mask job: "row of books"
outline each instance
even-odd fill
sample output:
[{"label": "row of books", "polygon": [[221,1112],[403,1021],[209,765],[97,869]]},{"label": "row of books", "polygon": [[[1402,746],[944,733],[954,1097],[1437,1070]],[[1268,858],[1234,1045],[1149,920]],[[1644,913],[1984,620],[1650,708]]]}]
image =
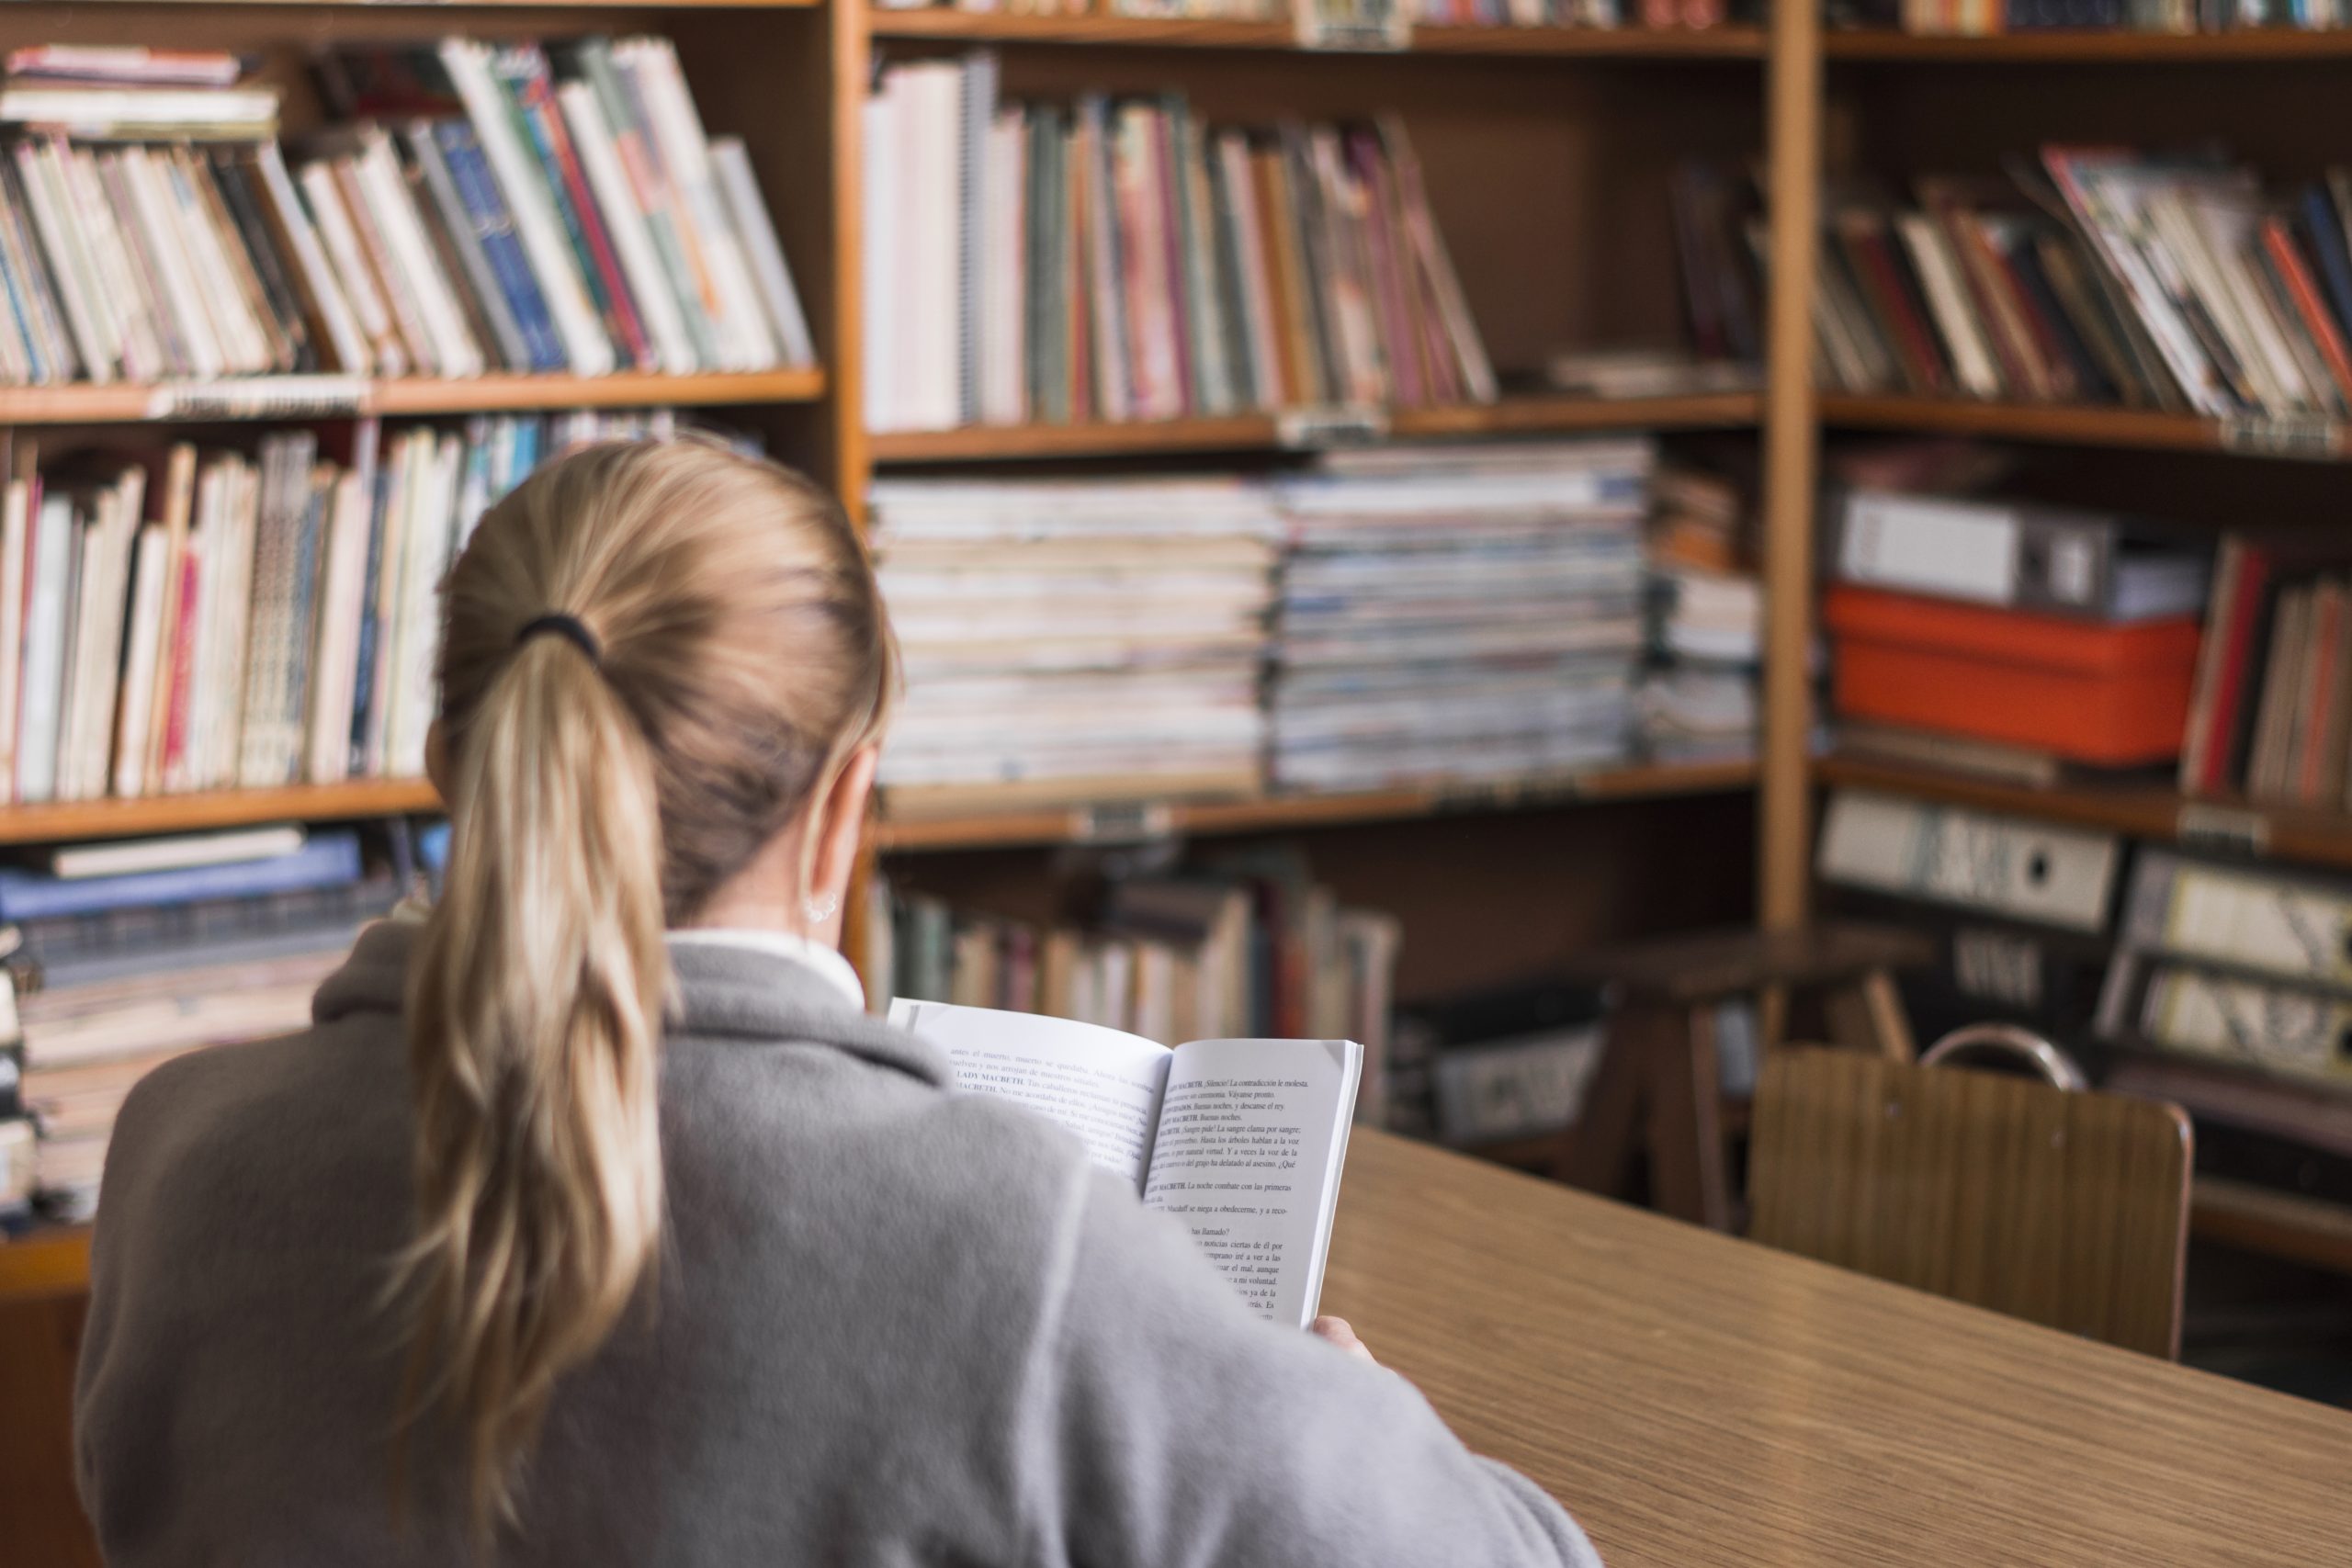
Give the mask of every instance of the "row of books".
[{"label": "row of books", "polygon": [[364,855],[358,832],[272,828],[107,845],[114,868],[93,874],[69,863],[74,851],[53,852],[45,864],[0,868],[0,913],[16,937],[0,984],[21,991],[21,1101],[37,1130],[35,1185],[42,1204],[58,1218],[85,1219],[95,1206],[107,1144],[123,1099],[144,1074],[188,1050],[289,1032],[308,1024],[311,993],[342,960],[361,925],[388,912],[406,886],[395,856]]},{"label": "row of books", "polygon": [[2352,626],[2347,626],[2347,595],[2352,593],[2352,555],[2335,540],[2245,533],[2225,535],[2218,558],[2179,772],[2183,792],[2198,795],[2239,795],[2267,804],[2352,809]]},{"label": "row of books", "polygon": [[872,0],[879,10],[953,9],[969,14],[1001,14],[1012,16],[1113,17],[1159,17],[1177,16],[1190,18],[1268,21],[1283,19],[1290,12],[1286,0]]},{"label": "row of books", "polygon": [[139,49],[22,51],[0,96],[0,121],[20,127],[0,170],[0,383],[39,385],[313,372],[469,378],[487,372],[747,371],[814,362],[808,323],[741,141],[707,137],[671,44],[652,37],[497,46],[453,37],[435,46],[328,52],[319,62],[322,96],[349,123],[301,138],[290,158],[275,139],[276,89],[234,83],[235,56],[187,56],[230,84],[156,85]]},{"label": "row of books", "polygon": [[2335,0],[1845,0],[1831,12],[1833,20],[1854,26],[1894,28],[1913,34],[1974,37],[2057,29],[2172,34],[2213,33],[2248,28],[2328,29],[2345,26],[2345,15]]},{"label": "row of books", "polygon": [[1125,1031],[1168,1045],[1206,1037],[1353,1039],[1366,1048],[1358,1113],[1366,1120],[1384,1121],[1394,973],[1401,935],[1398,920],[1382,912],[1344,908],[1294,856],[1278,852],[1212,862],[1173,874],[1124,877],[1072,892],[1070,912],[1040,921],[989,914],[876,879],[871,897],[869,994],[876,1011],[898,997],[1062,1017]]},{"label": "row of books", "polygon": [[1088,93],[1069,103],[1001,103],[994,53],[888,65],[865,107],[866,422],[875,430],[933,429],[981,423],[1148,420],[1296,407],[1412,405],[1493,400],[1495,377],[1424,196],[1420,169],[1400,120],[1253,129],[1204,125],[1180,94],[1116,98]]},{"label": "row of books", "polygon": [[1616,440],[1407,446],[1329,454],[1290,477],[1199,476],[1041,480],[882,480],[869,493],[881,582],[907,660],[908,695],[880,766],[886,798],[902,815],[1011,802],[1250,794],[1264,788],[1340,790],[1411,784],[1492,782],[1623,761],[1632,747],[1631,701],[1646,641],[1642,531],[1655,456],[1646,441]]},{"label": "row of books", "polygon": [[[1826,207],[1814,324],[1816,357],[1824,385],[1856,393],[1897,391],[2029,402],[2110,403],[2213,416],[2341,417],[2352,410],[2352,177],[2342,170],[2288,192],[2267,192],[2253,169],[2215,157],[2152,157],[2126,151],[2049,148],[2003,179],[1920,179],[1911,205],[1860,188],[1832,194]],[[1711,227],[1680,235],[1695,331],[1722,336],[1725,315],[1753,321],[1761,220],[1750,202],[1719,202]]]},{"label": "row of books", "polygon": [[58,453],[54,438],[20,435],[0,450],[0,798],[23,804],[422,774],[425,732],[433,715],[432,663],[440,578],[482,511],[547,456],[586,440],[671,434],[676,416],[662,411],[474,418],[458,429],[425,424],[386,431],[363,419],[332,436],[299,427],[263,434],[252,448],[121,446]]},{"label": "row of books", "polygon": [[[1622,0],[1407,0],[1400,8],[1415,26],[1577,27],[1708,28],[1723,25],[1727,18],[1725,0],[1645,0],[1630,13]],[[1267,21],[1291,20],[1295,11],[1330,12],[1352,21],[1363,11],[1385,12],[1389,6],[1353,6],[1340,0],[954,0],[944,6],[971,14],[1003,14],[1018,16],[1091,16]],[[876,0],[883,9],[942,9],[943,0]]]}]

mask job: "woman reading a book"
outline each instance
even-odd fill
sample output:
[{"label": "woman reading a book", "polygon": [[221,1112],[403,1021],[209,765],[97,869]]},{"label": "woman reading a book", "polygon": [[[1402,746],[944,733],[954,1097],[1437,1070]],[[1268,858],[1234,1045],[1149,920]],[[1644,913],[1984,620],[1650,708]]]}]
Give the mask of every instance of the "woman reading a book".
[{"label": "woman reading a book", "polygon": [[122,1113],[107,1173],[76,1416],[84,1495],[111,1563],[647,1563],[1501,1565],[1590,1562],[1576,1525],[1532,1483],[1465,1451],[1405,1382],[1319,1339],[1254,1317],[1173,1222],[1148,1213],[1059,1128],[998,1100],[954,1094],[939,1052],[870,1018],[836,942],[895,671],[885,611],[862,546],[828,496],[775,466],[688,443],[594,446],[541,470],[485,516],[448,578],[435,773],[455,829],[444,894],[429,913],[373,927],[319,995],[310,1032],[179,1058],[145,1080]]}]

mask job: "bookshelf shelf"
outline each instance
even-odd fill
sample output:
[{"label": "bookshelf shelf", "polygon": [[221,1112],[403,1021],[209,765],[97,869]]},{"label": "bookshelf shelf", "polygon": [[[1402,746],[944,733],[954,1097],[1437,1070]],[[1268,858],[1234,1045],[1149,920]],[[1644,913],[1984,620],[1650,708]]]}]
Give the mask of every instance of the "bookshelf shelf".
[{"label": "bookshelf shelf", "polygon": [[92,1231],[87,1225],[40,1225],[15,1239],[0,1238],[0,1303],[80,1292],[87,1288]]},{"label": "bookshelf shelf", "polygon": [[428,781],[413,779],[356,781],[352,783],[0,807],[0,843],[21,844],[192,831],[265,822],[381,817],[438,811],[440,799]]},{"label": "bookshelf shelf", "polygon": [[2219,33],[2169,34],[2089,30],[2031,31],[1984,37],[1917,35],[1878,29],[1830,31],[1824,35],[1824,56],[1832,61],[2005,65],[2036,63],[2222,63],[2352,60],[2352,29],[2245,28]]},{"label": "bookshelf shelf", "polygon": [[753,405],[816,401],[825,395],[826,376],[820,368],[685,377],[632,373],[596,378],[498,375],[465,379],[352,379],[341,378],[253,378],[207,383],[122,384],[0,389],[0,424],[115,423],[163,419],[268,419],[337,414],[422,415],[578,408]]},{"label": "bookshelf shelf", "polygon": [[2319,1199],[2229,1179],[2199,1176],[2192,1190],[2192,1229],[2200,1238],[2352,1275],[2352,1209]]},{"label": "bookshelf shelf", "polygon": [[2229,452],[2250,456],[2283,456],[2335,461],[2352,455],[2351,433],[2329,425],[2273,435],[2255,424],[2239,433],[2224,423],[2199,416],[2132,409],[2007,404],[1925,397],[1827,394],[1820,399],[1820,418],[1826,425],[1984,436],[2044,443],[2124,448]]},{"label": "bookshelf shelf", "polygon": [[2033,787],[1833,754],[1817,761],[1815,775],[1824,783],[1902,794],[2160,840],[2226,842],[2234,847],[2257,846],[2264,854],[2316,864],[2352,867],[2352,816],[2313,809],[2263,807],[2240,801],[2192,799],[2156,783],[2120,783]]},{"label": "bookshelf shelf", "polygon": [[[1121,47],[1316,51],[1303,47],[1292,24],[1214,18],[1032,16],[934,8],[907,10],[869,8],[867,28],[875,38]],[[1417,27],[1404,53],[1570,58],[1761,60],[1765,51],[1765,34],[1748,26],[1695,29],[1475,27]]]},{"label": "bookshelf shelf", "polygon": [[[1166,453],[1272,450],[1286,446],[1281,422],[1272,414],[1153,422],[976,426],[947,430],[874,434],[869,439],[869,454],[876,464],[953,463],[1038,458],[1142,456]],[[1737,428],[1755,424],[1760,401],[1755,393],[1734,392],[1657,399],[1606,400],[1554,395],[1511,397],[1491,404],[1395,411],[1385,418],[1387,434],[1395,439],[1633,429]]]},{"label": "bookshelf shelf", "polygon": [[1231,834],[1407,819],[1485,810],[1524,808],[1587,801],[1657,798],[1736,792],[1754,784],[1755,765],[1745,762],[1649,765],[1544,777],[1470,789],[1412,788],[1341,794],[1253,797],[1237,800],[1118,804],[1105,807],[1070,807],[881,819],[876,840],[885,852],[940,851],[1179,835]]},{"label": "bookshelf shelf", "polygon": [[[826,0],[236,0],[236,4],[284,10],[428,10],[443,15],[470,11],[547,10],[552,8],[570,10],[756,10],[816,9]],[[220,0],[130,0],[134,4],[155,4],[191,10],[217,6]]]}]

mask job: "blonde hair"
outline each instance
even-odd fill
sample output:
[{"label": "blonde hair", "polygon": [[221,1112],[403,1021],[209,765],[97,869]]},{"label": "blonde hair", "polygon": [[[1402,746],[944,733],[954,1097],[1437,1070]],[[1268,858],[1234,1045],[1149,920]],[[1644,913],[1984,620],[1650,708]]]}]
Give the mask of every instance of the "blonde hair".
[{"label": "blonde hair", "polygon": [[[671,983],[664,929],[684,921],[831,783],[854,751],[880,733],[896,682],[894,648],[867,555],[827,493],[786,469],[698,442],[593,446],[543,468],[487,513],[448,575],[438,681],[452,844],[442,896],[429,918],[410,975],[407,1023],[414,1117],[415,1234],[395,1273],[409,1366],[400,1410],[404,1428],[434,1412],[463,1440],[475,1526],[513,1515],[516,1484],[558,1379],[598,1350],[654,1269],[664,1202],[657,1107],[657,1041]],[[587,637],[523,634],[548,615],[571,617]]]}]

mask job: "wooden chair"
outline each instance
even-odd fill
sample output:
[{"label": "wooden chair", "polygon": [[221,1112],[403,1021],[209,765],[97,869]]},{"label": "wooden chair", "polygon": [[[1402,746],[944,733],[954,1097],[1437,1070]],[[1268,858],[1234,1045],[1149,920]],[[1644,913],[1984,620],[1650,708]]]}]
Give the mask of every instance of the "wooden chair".
[{"label": "wooden chair", "polygon": [[1826,1262],[2149,1354],[2177,1358],[2190,1177],[2190,1124],[2179,1108],[2154,1100],[2064,1089],[2043,1081],[1953,1067],[1900,1063],[1848,1051],[1793,1047],[1771,1055],[1762,1068],[1753,1122],[1749,1189],[1752,1239]]},{"label": "wooden chair", "polygon": [[1602,1055],[1578,1120],[1563,1136],[1553,1171],[1559,1179],[1604,1195],[1616,1194],[1636,1145],[1647,1145],[1653,1201],[1662,1212],[1717,1229],[1736,1228],[1724,1124],[1716,1071],[1716,1008],[1727,998],[1809,991],[1820,994],[1826,1028],[1834,1043],[1907,1061],[1914,1053],[1892,971],[1926,962],[1933,949],[1926,938],[1905,930],[1842,923],[1825,923],[1783,932],[1743,929],[1670,937],[1597,951],[1570,964],[1571,976],[1608,987],[1612,998]]}]

